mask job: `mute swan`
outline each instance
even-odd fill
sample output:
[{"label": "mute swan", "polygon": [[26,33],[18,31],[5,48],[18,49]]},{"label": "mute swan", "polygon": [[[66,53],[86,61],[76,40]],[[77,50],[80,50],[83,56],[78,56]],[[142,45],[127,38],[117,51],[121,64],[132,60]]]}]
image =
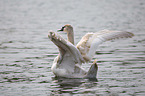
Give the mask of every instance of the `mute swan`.
[{"label": "mute swan", "polygon": [[68,40],[66,40],[57,33],[50,31],[48,36],[53,43],[57,46],[59,50],[59,54],[58,55],[54,60],[53,64],[51,68],[52,72],[58,77],[75,78],[96,78],[96,76],[98,68],[96,61],[96,59],[93,63],[90,68],[88,72],[87,72],[80,66],[84,63],[86,63],[90,61],[94,55],[96,50],[97,46],[102,43],[109,40],[121,38],[126,38],[134,36],[134,34],[129,32],[121,31],[114,31],[104,30],[94,33],[88,33],[84,36],[82,38],[79,43],[75,46],[74,43],[74,37],[73,28],[71,25],[67,24],[68,25],[63,26],[61,30],[58,31],[62,31],[67,32],[67,34]]}]

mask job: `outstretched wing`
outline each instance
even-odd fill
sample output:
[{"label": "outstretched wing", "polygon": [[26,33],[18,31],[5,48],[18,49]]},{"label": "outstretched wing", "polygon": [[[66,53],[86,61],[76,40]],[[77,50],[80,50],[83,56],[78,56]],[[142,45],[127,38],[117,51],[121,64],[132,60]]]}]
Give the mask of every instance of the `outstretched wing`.
[{"label": "outstretched wing", "polygon": [[124,38],[128,38],[134,36],[134,34],[129,32],[121,31],[115,31],[104,30],[94,33],[88,33],[84,36],[82,38],[79,43],[78,43],[76,47],[78,48],[83,57],[86,61],[90,61],[94,55],[96,50],[98,46],[99,45],[104,42],[107,41],[115,39]]},{"label": "outstretched wing", "polygon": [[82,56],[79,51],[73,44],[66,40],[58,34],[54,32],[49,32],[49,35],[48,36],[53,43],[59,48],[60,53],[59,56],[60,54],[59,58],[61,59],[62,58],[63,60],[63,56],[66,52],[70,55],[71,55],[74,60],[75,63],[79,63],[80,64],[84,62],[84,58],[83,60]]}]

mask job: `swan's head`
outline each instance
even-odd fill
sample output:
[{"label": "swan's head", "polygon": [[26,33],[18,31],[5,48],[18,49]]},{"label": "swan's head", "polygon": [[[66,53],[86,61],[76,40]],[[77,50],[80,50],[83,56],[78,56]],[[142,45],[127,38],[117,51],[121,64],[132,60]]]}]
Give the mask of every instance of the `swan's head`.
[{"label": "swan's head", "polygon": [[57,31],[61,31],[69,33],[67,32],[73,32],[73,27],[71,25],[67,24],[65,25],[59,30]]}]

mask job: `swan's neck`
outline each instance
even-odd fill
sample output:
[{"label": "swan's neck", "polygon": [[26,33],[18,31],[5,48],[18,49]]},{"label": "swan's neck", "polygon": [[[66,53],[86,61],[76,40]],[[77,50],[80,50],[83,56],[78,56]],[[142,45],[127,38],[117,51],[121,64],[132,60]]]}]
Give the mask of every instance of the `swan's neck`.
[{"label": "swan's neck", "polygon": [[74,35],[73,28],[70,29],[66,31],[69,31],[67,33],[68,41],[72,43],[73,45],[74,43]]}]

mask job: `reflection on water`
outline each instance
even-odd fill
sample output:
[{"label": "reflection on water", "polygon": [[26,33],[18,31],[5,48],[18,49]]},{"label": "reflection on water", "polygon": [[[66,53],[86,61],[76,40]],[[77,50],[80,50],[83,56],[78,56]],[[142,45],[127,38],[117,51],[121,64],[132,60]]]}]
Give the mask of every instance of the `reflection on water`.
[{"label": "reflection on water", "polygon": [[52,81],[56,83],[59,85],[55,86],[52,85],[53,88],[60,88],[57,90],[52,90],[52,93],[50,94],[55,95],[65,93],[74,94],[78,94],[77,90],[78,92],[78,89],[76,88],[82,87],[82,86],[88,89],[88,88],[92,88],[97,85],[97,81],[98,83],[97,79],[90,80],[86,79],[75,79],[61,78],[57,78],[56,77],[52,78],[54,80]]},{"label": "reflection on water", "polygon": [[[145,70],[145,31],[144,33],[145,27],[145,17],[145,1],[141,0],[107,0],[109,1],[103,0],[100,1],[96,0],[86,1],[78,0],[76,1],[72,0],[68,1],[64,0],[59,1],[59,0],[18,0],[0,0],[0,94],[3,96],[32,96],[67,95],[67,96],[72,95],[89,95],[108,96],[106,95],[115,96],[145,96]],[[66,24],[70,24],[74,26],[75,36],[75,45],[80,39],[80,38],[88,32],[95,32],[103,29],[118,30],[122,30],[132,32],[136,35],[132,38],[121,40],[106,42],[99,47],[96,51],[96,54],[93,59],[97,59],[99,68],[97,76],[98,81],[93,81],[85,79],[71,79],[53,78],[54,74],[50,70],[53,60],[58,54],[58,50],[56,46],[48,39],[48,30],[52,30],[55,31],[60,28]],[[91,64],[84,64],[83,67],[87,70],[90,68]],[[65,39],[67,34],[60,33]]]}]

